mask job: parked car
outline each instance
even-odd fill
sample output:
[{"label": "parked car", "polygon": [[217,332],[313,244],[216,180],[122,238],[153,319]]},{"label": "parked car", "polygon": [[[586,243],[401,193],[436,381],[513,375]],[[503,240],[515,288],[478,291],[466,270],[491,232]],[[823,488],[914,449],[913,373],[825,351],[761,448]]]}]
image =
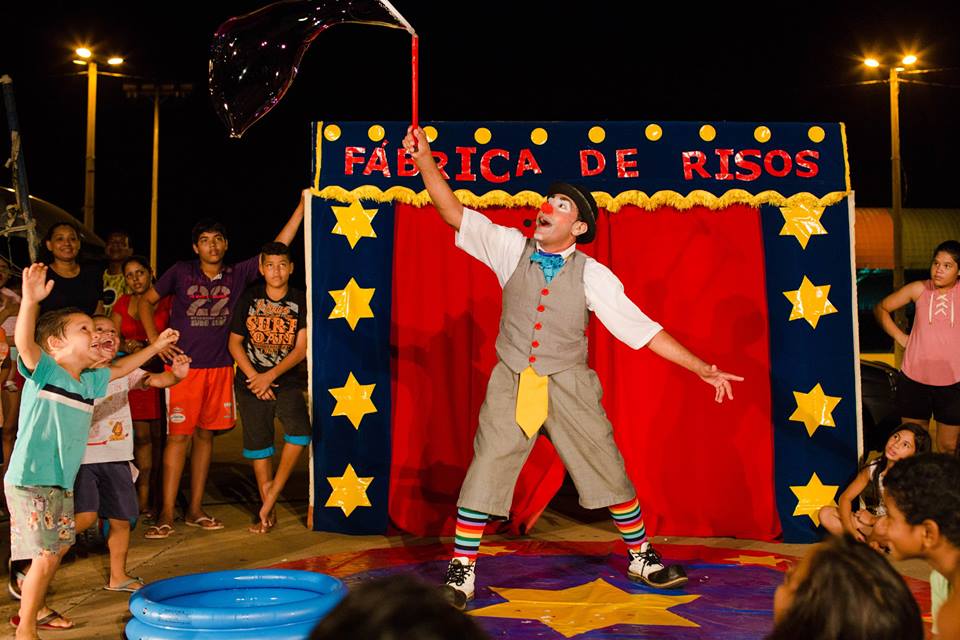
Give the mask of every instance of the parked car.
[{"label": "parked car", "polygon": [[897,369],[885,363],[861,360],[860,364],[861,382],[864,451],[882,451],[887,437],[900,423],[900,416],[895,403],[898,374]]}]

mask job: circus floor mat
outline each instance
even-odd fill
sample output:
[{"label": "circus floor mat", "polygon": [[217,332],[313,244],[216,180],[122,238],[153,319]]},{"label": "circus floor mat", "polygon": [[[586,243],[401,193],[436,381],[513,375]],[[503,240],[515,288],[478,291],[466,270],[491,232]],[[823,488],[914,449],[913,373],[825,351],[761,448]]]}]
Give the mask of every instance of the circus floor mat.
[{"label": "circus floor mat", "polygon": [[[657,544],[665,562],[683,564],[690,580],[682,590],[658,590],[632,582],[626,577],[627,559],[624,546],[620,543],[526,540],[500,541],[482,546],[477,566],[476,596],[467,609],[491,637],[522,640],[576,638],[744,640],[762,638],[771,630],[773,594],[785,572],[797,559],[791,556],[750,550],[696,545]],[[277,566],[323,572],[339,577],[349,585],[398,573],[414,574],[430,582],[441,582],[450,549],[441,543],[348,552],[284,563]],[[928,582],[906,577],[928,621],[931,596]]]}]

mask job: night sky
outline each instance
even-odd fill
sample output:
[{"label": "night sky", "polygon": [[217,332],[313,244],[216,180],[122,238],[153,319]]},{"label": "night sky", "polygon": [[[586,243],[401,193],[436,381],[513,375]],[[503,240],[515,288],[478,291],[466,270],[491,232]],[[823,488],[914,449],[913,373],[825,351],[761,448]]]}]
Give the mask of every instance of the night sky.
[{"label": "night sky", "polygon": [[[915,50],[926,68],[960,67],[960,45],[950,11],[847,3],[798,3],[772,11],[780,3],[732,4],[702,10],[691,3],[664,3],[676,7],[652,9],[642,2],[587,2],[579,10],[559,8],[554,2],[420,2],[397,0],[393,3],[421,34],[421,120],[650,120],[843,121],[847,126],[852,176],[858,206],[890,205],[888,86],[855,86],[855,82],[882,76],[861,65],[863,53]],[[315,120],[401,120],[409,118],[409,36],[402,31],[350,25],[327,30],[311,45],[289,95],[239,140],[232,140],[212,109],[207,89],[208,50],[213,32],[225,19],[265,6],[264,2],[166,2],[162,3],[48,2],[5,4],[0,69],[14,78],[32,194],[51,201],[80,217],[83,198],[86,80],[71,62],[73,47],[89,42],[100,54],[125,56],[123,71],[150,80],[193,82],[192,96],[163,103],[161,110],[160,241],[161,268],[190,255],[189,228],[201,216],[220,217],[232,229],[230,256],[239,261],[275,233],[308,182],[310,123]],[[120,79],[104,77],[98,82],[96,230],[101,236],[114,227],[128,228],[139,251],[147,252],[153,112],[149,101],[125,98]],[[906,207],[960,207],[955,179],[960,141],[960,69],[921,76],[923,80],[949,86],[904,85],[901,94],[901,128]],[[0,153],[6,158],[10,148],[5,126]],[[0,167],[0,184],[10,184],[9,171]]]}]

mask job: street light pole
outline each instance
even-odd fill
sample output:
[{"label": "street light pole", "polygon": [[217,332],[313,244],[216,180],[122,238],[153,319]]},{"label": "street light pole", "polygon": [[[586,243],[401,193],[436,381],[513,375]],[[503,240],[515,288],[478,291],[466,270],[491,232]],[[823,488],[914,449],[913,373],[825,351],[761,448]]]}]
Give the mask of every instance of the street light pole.
[{"label": "street light pole", "polygon": [[94,223],[94,193],[95,171],[95,143],[96,109],[97,75],[97,63],[91,60],[87,60],[87,114],[86,137],[85,176],[84,207],[83,205],[84,225],[92,231]]},{"label": "street light pole", "polygon": [[123,89],[128,98],[148,97],[153,103],[153,136],[150,222],[150,253],[149,257],[151,269],[156,273],[157,269],[158,247],[158,199],[159,153],[160,105],[162,99],[172,97],[180,98],[190,94],[193,88],[193,84],[175,83],[146,82],[148,83],[128,83],[123,85]]},{"label": "street light pole", "polygon": [[[891,216],[893,231],[893,290],[897,291],[904,286],[904,276],[902,230],[901,160],[900,153],[899,112],[899,67],[890,67],[889,76],[890,118],[891,134],[891,161],[892,199]],[[906,329],[905,318],[905,308],[901,307],[894,313],[894,322],[902,329]],[[902,361],[904,350],[902,346],[895,341],[895,366],[899,368]]]},{"label": "street light pole", "polygon": [[153,100],[153,142],[152,165],[151,211],[150,222],[150,266],[153,273],[157,273],[158,231],[158,182],[159,160],[159,131],[160,87],[158,83],[155,89]]}]

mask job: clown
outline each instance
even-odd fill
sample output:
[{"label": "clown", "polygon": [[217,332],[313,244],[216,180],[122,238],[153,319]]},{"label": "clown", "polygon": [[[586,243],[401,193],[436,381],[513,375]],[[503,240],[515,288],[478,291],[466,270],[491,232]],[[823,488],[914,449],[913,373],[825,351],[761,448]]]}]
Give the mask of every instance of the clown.
[{"label": "clown", "polygon": [[438,169],[422,129],[410,129],[402,144],[416,163],[430,197],[443,220],[456,230],[456,245],[494,270],[503,290],[502,316],[496,346],[499,361],[490,376],[474,444],[475,453],[459,495],[454,556],[448,566],[444,593],[461,610],[474,595],[476,558],[483,530],[490,517],[508,517],[516,479],[541,430],[548,435],[577,488],[582,506],[590,509],[607,507],[628,548],[628,578],[658,588],[679,588],[688,582],[682,566],[665,566],[646,537],[640,506],[600,401],[602,391],[597,374],[587,366],[587,324],[591,310],[612,334],[635,350],[647,346],[658,355],[695,373],[714,388],[716,402],[733,397],[730,383],[743,378],[718,370],[691,353],[647,316],[625,295],[623,285],[609,269],[577,250],[575,245],[593,241],[596,231],[597,206],[590,192],[566,183],[552,184],[538,214],[533,238],[528,240],[518,230],[496,225],[480,213],[463,207]]}]

